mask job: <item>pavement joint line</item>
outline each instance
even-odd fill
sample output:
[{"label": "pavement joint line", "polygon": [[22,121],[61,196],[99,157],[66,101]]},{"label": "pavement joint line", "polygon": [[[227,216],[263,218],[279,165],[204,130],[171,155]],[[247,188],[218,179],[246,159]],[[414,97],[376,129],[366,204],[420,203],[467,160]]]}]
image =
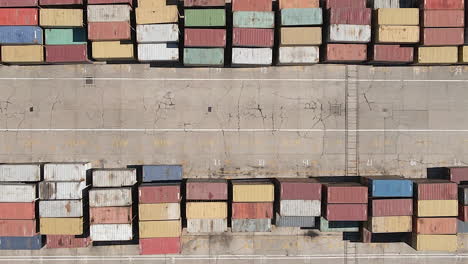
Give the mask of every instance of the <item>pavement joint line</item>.
[{"label": "pavement joint line", "polygon": [[144,128],[72,128],[0,128],[0,132],[291,132],[295,133],[306,132],[359,132],[367,133],[394,132],[424,133],[429,132],[445,133],[450,132],[460,132],[467,133],[468,129],[247,129],[240,129],[234,128],[230,129],[214,128],[159,128],[161,129]]}]

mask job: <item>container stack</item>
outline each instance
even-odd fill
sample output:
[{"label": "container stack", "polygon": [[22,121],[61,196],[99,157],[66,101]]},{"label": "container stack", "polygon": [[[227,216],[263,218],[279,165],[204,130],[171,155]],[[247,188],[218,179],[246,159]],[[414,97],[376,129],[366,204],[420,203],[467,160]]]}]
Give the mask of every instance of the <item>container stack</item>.
[{"label": "container stack", "polygon": [[463,46],[464,42],[464,0],[454,0],[450,1],[444,0],[426,0],[421,2],[423,15],[422,22],[421,45],[418,50],[418,63],[425,64],[440,64],[457,63],[459,46]]},{"label": "container stack", "polygon": [[232,222],[231,224],[232,232],[271,232],[271,227],[273,215],[274,191],[274,186],[270,181],[256,180],[236,180],[232,182]]},{"label": "container stack", "polygon": [[179,50],[178,46],[179,38],[179,29],[178,25],[179,15],[177,5],[167,5],[165,0],[138,0],[138,6],[135,10],[136,15],[138,52],[138,60],[141,62],[178,62],[179,58]]},{"label": "container stack", "polygon": [[272,47],[274,46],[274,39],[275,17],[274,12],[272,12],[272,0],[232,0],[233,21],[232,50],[232,66],[267,66],[272,65],[273,55]]},{"label": "container stack", "polygon": [[325,48],[325,62],[363,62],[367,60],[367,43],[371,42],[371,10],[366,7],[366,0],[343,1],[341,0],[326,0],[326,5],[328,18],[327,39],[327,44]]},{"label": "container stack", "polygon": [[322,216],[328,221],[367,221],[368,209],[368,190],[367,186],[364,186],[357,183],[328,183],[323,185],[323,195],[325,199],[324,206],[325,210],[322,210]]},{"label": "container stack", "polygon": [[160,254],[178,254],[181,250],[181,208],[180,210],[181,194],[182,166],[176,165],[144,165],[142,169],[142,178],[143,184],[139,186],[139,247],[141,255]]},{"label": "container stack", "polygon": [[189,179],[186,184],[186,208],[187,230],[188,233],[221,233],[227,231],[228,205],[228,185],[226,180],[205,180]]},{"label": "container stack", "polygon": [[304,227],[311,228],[315,227],[315,218],[321,216],[321,206],[322,184],[312,179],[281,179],[277,179],[276,189],[277,197],[279,198],[279,202],[276,206],[276,227]]},{"label": "container stack", "polygon": [[201,1],[203,0],[193,0],[189,1],[184,1],[184,23],[185,27],[184,38],[184,54],[183,58],[185,66],[203,66],[220,67],[224,66],[224,55],[226,44],[226,18],[225,1],[215,0]]},{"label": "container stack", "polygon": [[458,233],[468,233],[468,185],[460,185],[458,190],[459,198],[459,208]]},{"label": "container stack", "polygon": [[87,12],[88,30],[88,38],[92,46],[92,58],[96,60],[109,61],[114,61],[118,60],[125,61],[130,61],[134,59],[134,47],[132,41],[131,22],[132,0],[88,0]]},{"label": "container stack", "polygon": [[40,164],[0,164],[0,250],[40,250],[43,246],[43,236],[38,235],[36,221],[36,204],[37,200],[36,191],[37,182],[41,181],[41,168]]},{"label": "container stack", "polygon": [[45,61],[48,63],[55,63],[59,64],[68,63],[80,63],[88,61],[87,50],[87,46],[86,31],[84,27],[83,12],[83,0],[40,0],[39,3],[41,7],[40,12],[40,24],[45,32]]},{"label": "container stack", "polygon": [[322,43],[322,28],[323,20],[322,9],[320,8],[319,1],[280,0],[279,3],[281,22],[280,33],[280,42],[278,54],[278,64],[283,65],[308,64],[319,63],[319,47]]},{"label": "container stack", "polygon": [[468,184],[468,167],[435,167],[431,168],[427,168],[427,178],[430,179],[439,179],[448,180],[452,182],[454,182],[458,184]]},{"label": "container stack", "polygon": [[394,233],[400,233],[402,240],[412,231],[413,199],[413,181],[397,176],[379,176],[375,177],[368,177],[362,178],[362,183],[368,186],[369,191],[369,195],[371,199],[369,205],[369,216],[368,220],[364,225],[362,231],[362,238],[364,243],[370,243],[376,241],[387,241],[392,239],[385,239],[397,235]]},{"label": "container stack", "polygon": [[43,31],[39,26],[39,12],[37,6],[37,1],[28,1],[4,0],[0,2],[0,35],[1,57],[1,62],[5,64],[31,64],[44,62],[43,43]]},{"label": "container stack", "polygon": [[90,243],[89,234],[84,228],[84,213],[85,204],[83,200],[85,196],[84,191],[86,188],[87,171],[91,168],[91,163],[46,163],[44,166],[44,181],[39,183],[39,204],[40,230],[41,234],[47,235],[47,248],[56,248],[87,247]]},{"label": "container stack", "polygon": [[93,188],[89,191],[90,223],[90,232],[91,240],[95,242],[104,241],[129,241],[133,239],[133,192],[133,187],[137,181],[136,178],[136,169],[95,169],[92,173]]},{"label": "container stack", "polygon": [[457,236],[458,197],[457,190],[457,184],[441,180],[415,180],[414,186],[416,199],[415,204],[415,208],[416,212],[414,220],[414,224],[412,241],[412,245],[416,250],[433,251],[443,251],[452,252],[456,251],[458,247]]}]

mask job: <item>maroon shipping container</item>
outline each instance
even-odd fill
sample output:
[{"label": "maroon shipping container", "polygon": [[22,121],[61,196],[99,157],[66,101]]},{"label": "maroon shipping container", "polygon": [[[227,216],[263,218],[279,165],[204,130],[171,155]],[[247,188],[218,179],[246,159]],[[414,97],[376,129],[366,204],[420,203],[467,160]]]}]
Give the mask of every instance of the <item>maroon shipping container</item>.
[{"label": "maroon shipping container", "polygon": [[373,62],[408,63],[412,63],[414,60],[414,47],[402,47],[399,45],[374,45],[373,54]]},{"label": "maroon shipping container", "polygon": [[366,8],[366,0],[326,0],[326,8],[343,8],[347,7],[356,8]]},{"label": "maroon shipping container", "polygon": [[78,238],[72,235],[47,235],[46,241],[46,248],[84,248],[88,247],[91,243],[91,241],[90,237],[82,238]]},{"label": "maroon shipping container", "polygon": [[139,240],[139,245],[140,255],[145,255],[166,254],[179,254],[181,250],[181,245],[179,237],[170,237],[168,238],[148,238]]},{"label": "maroon shipping container", "polygon": [[169,185],[153,186],[143,185],[139,187],[139,202],[143,204],[160,203],[176,203],[180,202],[181,197],[180,192],[180,185]]},{"label": "maroon shipping container", "polygon": [[421,4],[423,9],[464,9],[464,0],[421,0]]},{"label": "maroon shipping container", "polygon": [[392,216],[409,216],[413,215],[413,199],[377,199],[371,201],[370,206],[371,210],[370,215],[375,217]]},{"label": "maroon shipping container", "polygon": [[25,237],[29,237],[37,235],[36,222],[36,220],[0,220],[0,236],[8,236]]},{"label": "maroon shipping container", "polygon": [[323,216],[329,221],[367,221],[367,204],[326,204],[326,209]]},{"label": "maroon shipping container", "polygon": [[292,179],[278,178],[279,188],[279,192],[280,190],[279,196],[281,200],[322,200],[322,184],[313,179]]},{"label": "maroon shipping container", "polygon": [[31,7],[38,6],[38,0],[0,0],[0,7]]},{"label": "maroon shipping container", "polygon": [[464,206],[466,205],[459,204],[459,218],[461,221],[468,222],[468,206]]},{"label": "maroon shipping container", "polygon": [[87,3],[88,5],[101,4],[127,4],[131,5],[133,4],[133,0],[88,0]]},{"label": "maroon shipping container", "polygon": [[118,40],[131,40],[131,25],[127,22],[89,22],[88,25],[88,39],[92,41]]},{"label": "maroon shipping container", "polygon": [[453,234],[457,234],[457,218],[453,217],[447,218],[416,218],[415,216],[413,223],[413,231],[418,234],[434,235]]},{"label": "maroon shipping container", "polygon": [[341,24],[362,25],[371,25],[371,16],[372,12],[370,8],[332,8],[328,10],[329,14],[329,18],[330,20],[329,24]]},{"label": "maroon shipping container", "polygon": [[87,50],[87,44],[82,44],[80,45],[49,45],[45,46],[46,58],[46,62],[51,63],[69,63],[86,62],[88,61]]},{"label": "maroon shipping container", "polygon": [[451,181],[459,184],[464,181],[468,181],[468,167],[454,167],[452,168],[448,168],[449,170],[449,180]]},{"label": "maroon shipping container", "polygon": [[464,27],[464,10],[424,10],[423,13],[422,27]]},{"label": "maroon shipping container", "polygon": [[460,45],[464,45],[464,28],[424,28],[421,40],[421,44],[427,46],[441,46]]},{"label": "maroon shipping container", "polygon": [[39,3],[41,5],[81,5],[83,4],[83,0],[40,0]]},{"label": "maroon shipping container", "polygon": [[273,203],[232,203],[232,219],[266,219],[273,218]]},{"label": "maroon shipping container", "polygon": [[441,181],[435,180],[414,180],[415,186],[416,198],[419,200],[458,200],[458,191],[457,184],[455,183],[439,180]]},{"label": "maroon shipping container", "polygon": [[184,35],[184,46],[187,47],[226,47],[226,29],[192,29],[186,28]]},{"label": "maroon shipping container", "polygon": [[232,0],[232,11],[272,11],[272,0]]},{"label": "maroon shipping container", "polygon": [[6,203],[0,203],[0,219],[9,219],[24,220],[28,220],[35,219],[35,202],[27,203],[13,203],[10,202]]},{"label": "maroon shipping container", "polygon": [[186,199],[189,200],[228,200],[228,186],[226,180],[188,180],[186,184]]},{"label": "maroon shipping container", "polygon": [[132,206],[126,207],[100,207],[90,208],[90,224],[124,224],[131,223],[133,218],[132,211]]},{"label": "maroon shipping container", "polygon": [[323,186],[324,196],[326,200],[326,203],[351,204],[359,204],[357,203],[368,204],[368,188],[369,187],[354,183],[331,183],[329,184],[324,184]]},{"label": "maroon shipping container", "polygon": [[184,0],[184,6],[187,7],[208,7],[221,6],[225,6],[225,0]]},{"label": "maroon shipping container", "polygon": [[274,43],[274,29],[249,28],[233,28],[233,46],[244,47],[273,47]]},{"label": "maroon shipping container", "polygon": [[325,62],[363,62],[367,60],[367,45],[363,44],[327,44],[326,49],[326,53]]}]

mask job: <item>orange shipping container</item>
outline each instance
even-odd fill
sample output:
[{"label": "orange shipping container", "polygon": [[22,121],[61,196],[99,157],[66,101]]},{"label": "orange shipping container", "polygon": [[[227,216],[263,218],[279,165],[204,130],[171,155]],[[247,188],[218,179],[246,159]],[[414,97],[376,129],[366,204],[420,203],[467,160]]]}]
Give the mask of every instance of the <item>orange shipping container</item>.
[{"label": "orange shipping container", "polygon": [[38,9],[34,8],[4,8],[0,10],[0,26],[31,26],[38,25]]},{"label": "orange shipping container", "polygon": [[279,5],[280,9],[293,8],[318,8],[320,7],[319,2],[319,0],[279,0]]},{"label": "orange shipping container", "polygon": [[273,218],[273,203],[232,203],[232,219],[264,219]]},{"label": "orange shipping container", "polygon": [[126,207],[98,207],[90,208],[90,224],[126,224],[132,222],[132,209],[131,205]]},{"label": "orange shipping container", "polygon": [[25,237],[29,237],[37,235],[36,222],[35,220],[0,220],[0,236],[4,236]]},{"label": "orange shipping container", "polygon": [[35,219],[35,202],[30,202],[32,203],[0,203],[0,219],[15,219],[20,220],[20,219],[24,220]]},{"label": "orange shipping container", "polygon": [[457,218],[453,217],[447,218],[417,218],[414,224],[414,231],[418,234],[432,235],[457,234]]}]

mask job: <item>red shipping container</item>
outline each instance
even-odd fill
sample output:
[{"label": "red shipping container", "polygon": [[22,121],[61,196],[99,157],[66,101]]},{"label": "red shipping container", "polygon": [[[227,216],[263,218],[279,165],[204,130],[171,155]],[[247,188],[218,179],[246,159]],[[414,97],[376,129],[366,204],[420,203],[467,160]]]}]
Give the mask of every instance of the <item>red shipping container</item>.
[{"label": "red shipping container", "polygon": [[434,235],[453,234],[457,234],[457,218],[452,217],[450,218],[415,218],[413,222],[413,231],[418,234]]},{"label": "red shipping container", "polygon": [[4,9],[0,9],[0,26],[33,26],[38,25],[38,8],[6,8]]},{"label": "red shipping container", "polygon": [[319,0],[279,0],[279,7],[281,11],[281,9],[292,8],[319,8],[320,6]]},{"label": "red shipping container", "polygon": [[84,248],[88,247],[91,243],[91,241],[90,237],[80,238],[70,235],[47,235],[46,238],[46,247],[49,248]]},{"label": "red shipping container", "polygon": [[232,11],[272,11],[272,0],[232,0]]},{"label": "red shipping container", "polygon": [[421,40],[421,44],[427,46],[441,46],[460,45],[464,45],[464,28],[424,28]]},{"label": "red shipping container", "polygon": [[88,0],[87,3],[88,5],[103,4],[127,4],[131,5],[133,4],[133,0]]},{"label": "red shipping container", "polygon": [[69,63],[86,62],[88,61],[87,50],[87,44],[82,44],[80,45],[49,45],[45,46],[46,58],[46,62],[51,63]]},{"label": "red shipping container", "polygon": [[145,255],[166,254],[179,254],[181,250],[180,238],[176,237],[171,237],[169,238],[148,238],[139,240],[139,245],[140,255]]},{"label": "red shipping container", "polygon": [[88,39],[92,41],[118,40],[131,40],[131,25],[127,22],[89,22],[88,25]]},{"label": "red shipping container", "polygon": [[464,206],[466,205],[459,204],[459,218],[461,221],[468,222],[468,206]]},{"label": "red shipping container", "polygon": [[326,53],[325,62],[363,62],[367,60],[367,45],[363,44],[327,44],[326,49]]},{"label": "red shipping container", "polygon": [[414,180],[415,184],[416,198],[419,200],[458,200],[458,191],[457,184],[451,182],[440,180],[441,181],[435,180]]},{"label": "red shipping container", "polygon": [[186,199],[189,200],[228,200],[228,186],[226,180],[188,180],[186,184]]},{"label": "red shipping container", "polygon": [[192,29],[186,28],[184,35],[185,36],[184,41],[184,47],[226,47],[226,29]]},{"label": "red shipping container", "polygon": [[8,236],[25,237],[29,237],[37,235],[36,222],[36,220],[0,220],[0,236]]},{"label": "red shipping container", "polygon": [[225,6],[225,0],[184,0],[184,6],[187,7],[208,7],[221,6]]},{"label": "red shipping container", "polygon": [[98,207],[90,208],[90,224],[124,224],[131,223],[133,218],[132,211],[132,206],[126,207]]},{"label": "red shipping container", "polygon": [[455,167],[451,168],[447,168],[449,169],[449,177],[450,181],[460,184],[461,182],[466,181],[468,182],[468,167]]},{"label": "red shipping container", "polygon": [[367,204],[326,204],[326,209],[324,213],[324,217],[329,221],[367,221]]},{"label": "red shipping container", "polygon": [[374,45],[373,54],[373,62],[382,62],[405,63],[412,63],[414,60],[414,47],[402,47],[398,45]]},{"label": "red shipping container", "polygon": [[1,0],[0,3],[0,7],[33,7],[38,6],[38,0]]},{"label": "red shipping container", "polygon": [[464,22],[464,10],[423,10],[423,16],[422,27],[464,27],[465,23]]},{"label": "red shipping container", "polygon": [[83,4],[83,0],[40,0],[39,3],[41,5],[45,5],[43,6],[50,5],[81,5]]},{"label": "red shipping container", "polygon": [[354,204],[363,203],[368,204],[368,187],[358,184],[352,183],[346,184],[348,183],[332,183],[323,185],[324,195],[326,198],[326,203],[338,203],[345,204],[343,203]]},{"label": "red shipping container", "polygon": [[232,203],[232,219],[266,219],[273,218],[273,203]]},{"label": "red shipping container", "polygon": [[464,9],[464,0],[421,0],[421,4],[423,9]]},{"label": "red shipping container", "polygon": [[233,28],[233,46],[246,47],[273,47],[274,43],[274,29],[249,28]]},{"label": "red shipping container", "polygon": [[366,8],[366,0],[326,0],[326,8],[343,8],[347,7],[358,8]]},{"label": "red shipping container", "polygon": [[329,18],[330,20],[329,24],[341,24],[362,25],[371,25],[371,16],[372,12],[370,8],[332,8],[328,10],[329,14]]},{"label": "red shipping container", "polygon": [[143,185],[139,187],[139,202],[143,204],[160,203],[179,203],[181,198],[180,193],[180,185],[154,186]]},{"label": "red shipping container", "polygon": [[322,184],[313,179],[290,179],[280,178],[276,180],[278,180],[280,193],[280,200],[321,200],[322,193],[321,192],[322,188]]},{"label": "red shipping container", "polygon": [[372,200],[370,205],[371,210],[370,214],[375,217],[392,216],[409,216],[413,215],[413,199],[375,199],[377,200]]},{"label": "red shipping container", "polygon": [[0,219],[7,219],[26,220],[35,219],[35,202],[27,203],[13,203],[9,202],[7,203],[0,203]]}]

